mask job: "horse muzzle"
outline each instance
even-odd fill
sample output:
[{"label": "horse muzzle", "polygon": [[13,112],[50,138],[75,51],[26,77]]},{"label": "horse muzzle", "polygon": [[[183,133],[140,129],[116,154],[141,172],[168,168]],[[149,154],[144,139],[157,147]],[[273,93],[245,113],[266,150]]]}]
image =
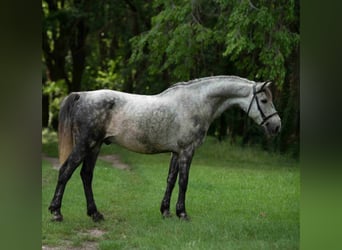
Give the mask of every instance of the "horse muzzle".
[{"label": "horse muzzle", "polygon": [[281,120],[279,116],[277,115],[268,120],[263,126],[267,135],[270,136],[275,136],[280,132],[281,128]]}]

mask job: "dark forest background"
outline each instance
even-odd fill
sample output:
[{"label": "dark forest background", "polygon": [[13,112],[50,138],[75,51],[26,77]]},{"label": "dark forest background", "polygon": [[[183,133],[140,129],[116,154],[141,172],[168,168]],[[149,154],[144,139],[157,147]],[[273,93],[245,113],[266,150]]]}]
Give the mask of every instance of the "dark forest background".
[{"label": "dark forest background", "polygon": [[220,140],[229,140],[232,144],[261,146],[266,150],[289,154],[296,158],[299,157],[299,46],[299,0],[284,1],[250,0],[151,0],[147,1],[133,0],[110,1],[106,0],[42,0],[42,89],[43,127],[57,129],[59,104],[63,97],[72,91],[89,90],[105,88],[140,94],[156,94],[177,82],[211,75],[236,75],[258,81],[271,80],[274,103],[282,119],[282,132],[274,139],[267,139],[258,125],[250,121],[246,123],[244,113],[238,109],[228,110],[212,124],[209,134],[215,136]]}]

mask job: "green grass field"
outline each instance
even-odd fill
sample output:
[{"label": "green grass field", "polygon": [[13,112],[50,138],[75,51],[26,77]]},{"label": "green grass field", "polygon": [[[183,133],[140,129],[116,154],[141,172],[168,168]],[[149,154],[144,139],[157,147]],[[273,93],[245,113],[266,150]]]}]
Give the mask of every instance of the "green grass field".
[{"label": "green grass field", "polygon": [[[159,208],[166,184],[170,154],[144,155],[133,153],[116,146],[103,146],[101,154],[115,154],[120,156],[121,160],[131,166],[131,170],[121,170],[104,161],[99,160],[95,169],[93,185],[94,195],[99,211],[105,215],[105,221],[96,224],[86,214],[86,204],[78,168],[67,185],[63,201],[62,210],[64,221],[60,223],[50,221],[51,216],[48,210],[48,206],[54,191],[58,173],[47,160],[42,160],[42,245],[47,249],[213,249],[299,249],[299,199],[300,181],[299,164],[290,158],[265,152],[259,149],[234,147],[227,143],[219,143],[213,138],[208,137],[204,145],[197,150],[191,167],[187,198],[187,211],[191,218],[190,222],[181,221],[175,216],[169,219],[162,219]],[[43,151],[46,156],[57,156],[57,148],[54,135],[43,133]],[[171,205],[172,211],[175,215],[175,204],[179,188],[176,186]]]}]

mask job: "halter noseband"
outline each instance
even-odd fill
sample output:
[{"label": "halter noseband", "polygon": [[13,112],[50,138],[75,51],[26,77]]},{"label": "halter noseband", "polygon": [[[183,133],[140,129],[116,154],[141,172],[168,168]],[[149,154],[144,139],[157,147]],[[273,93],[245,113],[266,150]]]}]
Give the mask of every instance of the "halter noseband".
[{"label": "halter noseband", "polygon": [[264,91],[264,87],[267,83],[266,81],[262,86],[259,91],[256,91],[256,84],[253,85],[253,97],[250,103],[247,113],[247,118],[248,116],[253,103],[254,99],[256,100],[257,107],[263,119],[263,121],[259,124],[262,125],[268,120],[275,115],[279,113],[277,111],[267,116],[265,115],[260,106],[259,101],[257,95],[257,94],[262,92]]}]

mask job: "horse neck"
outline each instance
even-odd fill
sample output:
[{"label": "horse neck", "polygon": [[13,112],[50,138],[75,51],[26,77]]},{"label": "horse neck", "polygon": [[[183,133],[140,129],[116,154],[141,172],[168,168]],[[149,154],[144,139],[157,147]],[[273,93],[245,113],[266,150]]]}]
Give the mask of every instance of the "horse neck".
[{"label": "horse neck", "polygon": [[242,110],[247,111],[249,103],[250,96],[252,91],[252,82],[246,79],[238,78],[232,78],[226,77],[228,78],[218,78],[217,80],[213,79],[212,83],[207,84],[208,89],[206,90],[207,94],[207,99],[211,104],[213,108],[213,112],[212,117],[214,119],[218,117],[226,110],[232,106],[239,106]]}]

